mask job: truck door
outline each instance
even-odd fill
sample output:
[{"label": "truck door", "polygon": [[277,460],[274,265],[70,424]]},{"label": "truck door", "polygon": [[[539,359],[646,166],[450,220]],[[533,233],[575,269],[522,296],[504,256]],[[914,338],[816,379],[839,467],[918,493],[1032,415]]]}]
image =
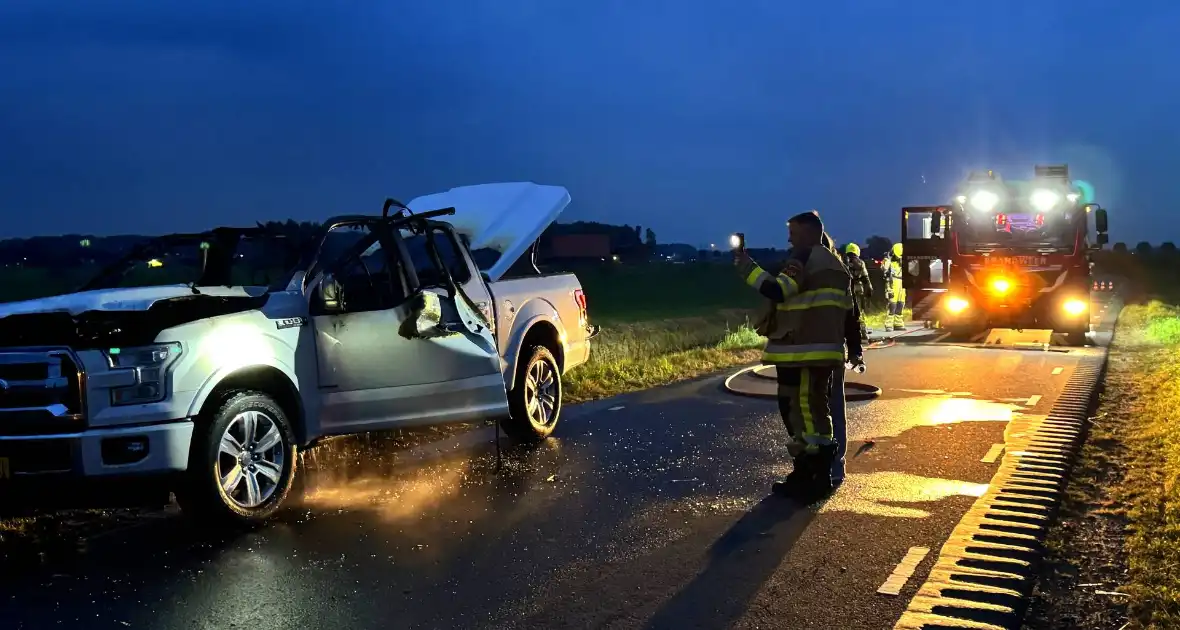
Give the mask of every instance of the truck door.
[{"label": "truck door", "polygon": [[952,218],[950,208],[943,206],[903,207],[901,242],[903,246],[903,285],[910,299],[915,320],[934,320],[933,311],[949,287],[951,255],[953,245],[949,228]]},{"label": "truck door", "polygon": [[473,331],[464,326],[461,311],[447,298],[436,300],[441,309],[434,334],[427,336],[405,336],[418,318],[417,305],[422,302],[415,273],[397,234],[388,229],[385,222],[334,227],[325,240],[324,251],[336,230],[352,230],[366,233],[340,257],[314,274],[309,306],[315,328],[322,407],[321,421],[327,433],[344,433],[380,429],[399,425],[507,415],[507,402],[494,341],[489,330]]}]

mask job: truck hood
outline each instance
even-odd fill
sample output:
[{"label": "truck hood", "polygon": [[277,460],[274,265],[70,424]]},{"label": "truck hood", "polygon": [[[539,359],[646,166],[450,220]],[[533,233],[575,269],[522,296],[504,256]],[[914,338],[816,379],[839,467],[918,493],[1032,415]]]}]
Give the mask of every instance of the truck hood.
[{"label": "truck hood", "polygon": [[451,207],[456,209],[455,215],[447,219],[458,231],[469,239],[471,250],[488,248],[499,252],[500,256],[491,268],[483,270],[492,281],[499,280],[551,223],[555,220],[571,201],[569,191],[562,186],[542,185],[530,182],[508,182],[457,187],[448,191],[415,198],[407,204],[412,211],[420,212]]},{"label": "truck hood", "polygon": [[[168,285],[161,286],[107,289],[82,292],[24,301],[0,304],[0,318],[15,315],[35,313],[64,312],[74,316],[89,311],[145,311],[158,301],[195,295],[187,285]],[[222,297],[257,297],[266,291],[259,287],[251,292],[241,287],[203,287],[198,290],[203,296]]]},{"label": "truck hood", "polygon": [[162,331],[194,321],[262,308],[271,296],[263,287],[207,287],[196,294],[186,285],[97,290],[0,305],[0,342],[7,346],[65,346],[82,349],[138,346],[153,343]]}]

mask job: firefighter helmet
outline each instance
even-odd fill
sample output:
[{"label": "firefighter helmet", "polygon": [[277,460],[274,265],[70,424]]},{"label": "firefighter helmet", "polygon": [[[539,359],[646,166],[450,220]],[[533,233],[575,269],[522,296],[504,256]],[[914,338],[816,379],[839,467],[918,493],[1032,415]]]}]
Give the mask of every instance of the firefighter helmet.
[{"label": "firefighter helmet", "polygon": [[892,255],[896,258],[901,258],[903,254],[903,248],[901,243],[896,243],[892,245],[891,251]]},{"label": "firefighter helmet", "polygon": [[844,253],[859,256],[860,254],[860,250],[859,246],[855,243],[848,243],[844,249]]}]

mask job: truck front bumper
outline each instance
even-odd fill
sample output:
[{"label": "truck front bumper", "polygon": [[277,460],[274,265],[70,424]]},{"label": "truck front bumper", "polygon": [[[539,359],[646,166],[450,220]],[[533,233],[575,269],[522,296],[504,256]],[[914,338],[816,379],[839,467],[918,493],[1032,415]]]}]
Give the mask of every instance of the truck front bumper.
[{"label": "truck front bumper", "polygon": [[[1049,295],[1027,304],[1015,304],[1005,307],[998,307],[979,300],[960,298],[959,305],[967,305],[956,311],[949,308],[953,296],[947,298],[939,311],[939,320],[942,325],[963,328],[979,329],[998,328],[1029,329],[1049,329],[1061,332],[1090,331],[1090,305],[1087,295],[1085,300],[1061,296]],[[1068,310],[1065,302],[1076,302]]]},{"label": "truck front bumper", "polygon": [[70,434],[0,436],[0,483],[30,481],[42,477],[115,477],[171,474],[186,471],[188,464],[189,451],[194,426],[192,420],[185,419],[147,425],[95,428]]}]

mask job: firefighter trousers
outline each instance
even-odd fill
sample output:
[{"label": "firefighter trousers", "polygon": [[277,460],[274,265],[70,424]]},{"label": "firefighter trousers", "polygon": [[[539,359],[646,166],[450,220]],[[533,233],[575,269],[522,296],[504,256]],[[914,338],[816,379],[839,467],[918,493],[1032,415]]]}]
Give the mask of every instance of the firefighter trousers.
[{"label": "firefighter trousers", "polygon": [[837,368],[834,372],[832,383],[830,398],[833,432],[833,437],[837,445],[836,453],[832,463],[831,472],[831,478],[834,483],[841,483],[845,478],[847,443],[847,408],[845,394],[845,368]]},{"label": "firefighter trousers", "polygon": [[906,296],[905,289],[899,287],[894,290],[887,308],[886,326],[892,326],[900,328],[904,326],[904,320],[903,316],[904,306]]},{"label": "firefighter trousers", "polygon": [[858,311],[858,322],[859,332],[862,340],[868,340],[868,331],[865,316],[865,308],[867,305],[867,298],[863,295],[855,295],[854,298],[857,302],[859,306]]},{"label": "firefighter trousers", "polygon": [[817,452],[820,446],[827,446],[835,444],[830,402],[835,369],[843,369],[830,367],[797,367],[777,366],[778,405],[790,438],[788,451],[794,458],[805,452]]}]

